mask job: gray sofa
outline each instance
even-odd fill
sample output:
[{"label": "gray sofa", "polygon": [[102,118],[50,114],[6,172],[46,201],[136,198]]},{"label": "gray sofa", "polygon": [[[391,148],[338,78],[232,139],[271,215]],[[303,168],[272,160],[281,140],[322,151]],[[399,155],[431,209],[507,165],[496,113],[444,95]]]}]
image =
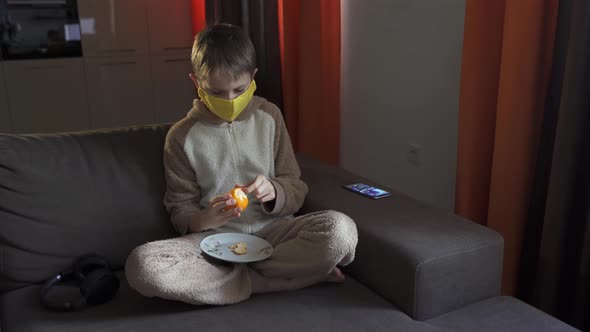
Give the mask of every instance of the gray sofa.
[{"label": "gray sofa", "polygon": [[[164,184],[161,156],[168,125],[52,135],[13,136],[0,134],[0,317],[1,331],[182,331],[187,330],[230,331],[575,331],[571,327],[512,297],[499,296],[503,249],[503,240],[496,232],[397,193],[386,199],[374,201],[341,189],[342,184],[371,181],[304,156],[298,156],[304,178],[311,191],[300,214],[328,208],[346,213],[356,221],[360,233],[356,261],[346,268],[347,280],[342,284],[323,284],[297,291],[254,296],[243,303],[227,306],[195,306],[153,298],[144,298],[128,287],[121,269],[126,257],[134,247],[149,241],[175,236],[162,203]],[[48,312],[39,303],[40,283],[68,268],[74,259],[86,253],[97,253],[107,258],[121,279],[121,288],[113,300],[105,304],[67,313]],[[54,297],[74,297],[79,290],[73,285],[64,285],[55,292]]]}]

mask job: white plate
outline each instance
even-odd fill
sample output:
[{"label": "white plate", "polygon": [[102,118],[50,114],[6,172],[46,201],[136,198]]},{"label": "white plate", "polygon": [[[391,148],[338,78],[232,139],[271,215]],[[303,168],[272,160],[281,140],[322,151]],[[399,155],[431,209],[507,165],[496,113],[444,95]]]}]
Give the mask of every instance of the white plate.
[{"label": "white plate", "polygon": [[[219,233],[208,236],[201,241],[200,246],[203,252],[215,258],[229,262],[244,263],[253,262],[263,260],[271,256],[273,251],[272,245],[267,241],[261,238],[252,235],[240,233]],[[245,242],[247,245],[247,253],[242,255],[235,254],[229,247],[238,242]]]}]

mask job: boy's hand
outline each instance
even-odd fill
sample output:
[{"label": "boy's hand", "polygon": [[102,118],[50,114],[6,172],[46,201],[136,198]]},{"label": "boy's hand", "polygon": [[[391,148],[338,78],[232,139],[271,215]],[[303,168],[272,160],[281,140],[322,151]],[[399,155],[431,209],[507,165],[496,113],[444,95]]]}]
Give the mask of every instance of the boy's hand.
[{"label": "boy's hand", "polygon": [[262,175],[258,175],[250,184],[244,186],[238,185],[246,194],[250,193],[254,195],[256,199],[263,203],[271,201],[276,198],[276,190],[273,184],[266,177]]},{"label": "boy's hand", "polygon": [[208,219],[212,223],[211,227],[218,227],[222,226],[232,219],[239,218],[241,215],[242,209],[238,207],[225,211],[223,210],[227,207],[237,204],[230,194],[223,194],[225,195],[216,196],[210,200],[210,206],[204,211],[207,215]]}]

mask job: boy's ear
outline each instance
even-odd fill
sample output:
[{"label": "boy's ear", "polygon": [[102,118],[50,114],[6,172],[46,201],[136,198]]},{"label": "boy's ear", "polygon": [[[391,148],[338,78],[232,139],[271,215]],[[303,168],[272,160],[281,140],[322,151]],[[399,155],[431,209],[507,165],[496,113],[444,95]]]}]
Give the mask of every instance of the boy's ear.
[{"label": "boy's ear", "polygon": [[255,68],[255,69],[252,74],[252,79],[254,79],[256,72],[257,74],[258,68]]},{"label": "boy's ear", "polygon": [[193,82],[196,88],[199,89],[199,85],[196,77],[194,74],[195,73],[190,73],[189,76],[190,78]]}]

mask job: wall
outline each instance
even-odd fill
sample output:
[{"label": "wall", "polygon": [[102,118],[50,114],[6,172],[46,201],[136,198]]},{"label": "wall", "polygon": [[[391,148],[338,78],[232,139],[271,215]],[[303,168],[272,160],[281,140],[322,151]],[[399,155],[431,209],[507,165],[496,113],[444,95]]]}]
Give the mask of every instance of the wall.
[{"label": "wall", "polygon": [[[459,88],[465,4],[465,0],[350,0],[342,2],[342,55],[341,116],[341,166],[419,199],[450,211],[454,206]],[[410,153],[413,144],[418,153]]]}]

